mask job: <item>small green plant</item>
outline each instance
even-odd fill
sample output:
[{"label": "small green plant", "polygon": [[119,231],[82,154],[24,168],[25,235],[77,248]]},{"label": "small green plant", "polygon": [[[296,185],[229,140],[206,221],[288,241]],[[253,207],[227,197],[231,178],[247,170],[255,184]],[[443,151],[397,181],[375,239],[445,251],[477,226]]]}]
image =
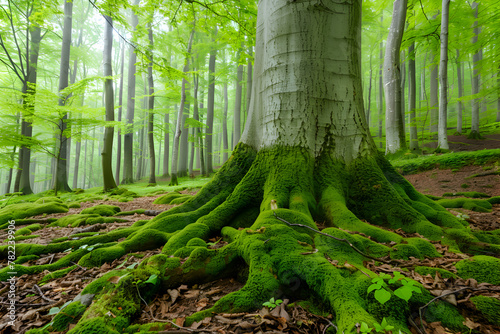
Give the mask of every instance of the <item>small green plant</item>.
[{"label": "small green plant", "polygon": [[386,333],[391,330],[394,329],[394,326],[389,325],[384,317],[381,323],[380,324],[376,322],[373,323],[374,328],[373,327],[369,327],[367,323],[363,322],[361,324],[359,328],[360,333],[369,333],[374,329],[378,333]]},{"label": "small green plant", "polygon": [[415,286],[415,281],[407,278],[397,271],[393,273],[394,277],[384,273],[372,279],[372,284],[368,287],[367,292],[369,293],[375,290],[374,296],[376,300],[382,304],[384,304],[390,299],[391,295],[387,289],[388,284],[384,281],[388,279],[389,284],[393,284],[399,281],[403,285],[394,291],[394,295],[408,302],[414,292],[421,293],[420,287]]},{"label": "small green plant", "polygon": [[465,183],[460,186],[465,189],[470,187],[470,185],[469,185]]},{"label": "small green plant", "polygon": [[263,306],[267,307],[271,310],[280,305],[283,301],[280,299],[275,300],[273,296],[269,301],[263,303]]},{"label": "small green plant", "polygon": [[360,327],[359,329],[360,333],[370,333],[373,329],[373,328],[368,326],[365,322],[362,322]]},{"label": "small green plant", "polygon": [[470,218],[467,214],[462,213],[458,213],[456,217],[461,221],[465,222],[466,221]]}]

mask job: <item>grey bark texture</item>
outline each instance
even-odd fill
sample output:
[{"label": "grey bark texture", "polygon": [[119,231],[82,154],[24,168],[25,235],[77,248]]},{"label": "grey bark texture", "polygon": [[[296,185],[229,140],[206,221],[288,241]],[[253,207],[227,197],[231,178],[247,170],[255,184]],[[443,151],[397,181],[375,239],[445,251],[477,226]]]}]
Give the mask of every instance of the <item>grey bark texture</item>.
[{"label": "grey bark texture", "polygon": [[[106,126],[104,133],[104,141],[101,154],[103,183],[103,191],[107,192],[117,187],[112,170],[112,154],[114,130],[114,126]],[[112,77],[112,51],[113,35],[112,18],[108,16],[105,16],[104,42],[103,63],[103,75],[106,77]],[[106,122],[114,122],[114,102],[113,83],[111,78],[106,78],[104,85],[105,111],[105,116]]]},{"label": "grey bark texture", "polygon": [[[474,35],[472,39],[472,43],[477,50],[473,57],[473,66],[472,89],[472,94],[474,95],[479,93],[480,82],[479,63],[481,59],[481,49],[478,42],[478,36],[480,32],[480,27],[478,23],[478,9],[479,5],[477,2],[473,2],[472,7],[474,11],[474,15],[475,19],[473,31],[474,31]],[[468,137],[475,138],[480,137],[479,128],[479,118],[480,106],[481,102],[479,98],[475,98],[472,102],[471,132]]]},{"label": "grey bark texture", "polygon": [[[214,129],[213,125],[214,117],[214,109],[215,87],[215,69],[217,49],[213,45],[210,51],[209,64],[208,94],[207,99],[207,115],[206,150],[206,172],[209,174],[213,173],[213,135]],[[215,43],[215,38],[217,34],[217,27],[213,34],[212,43]]]},{"label": "grey bark texture", "polygon": [[151,54],[149,56],[148,72],[147,76],[149,93],[148,91],[148,141],[150,169],[149,182],[151,184],[156,184],[155,171],[155,166],[156,162],[155,158],[154,141],[154,112],[154,90],[153,67],[153,34],[151,24],[149,24],[148,30],[148,34],[150,46],[150,50]]},{"label": "grey bark texture", "polygon": [[418,136],[416,120],[416,73],[415,52],[414,43],[412,43],[408,49],[409,58],[408,63],[408,105],[409,117],[410,139],[410,150],[415,151],[419,149],[418,140]]},{"label": "grey bark texture", "polygon": [[[458,49],[456,49],[456,57],[457,73],[458,95],[458,100],[462,97],[464,92],[463,88],[462,71],[462,65],[460,61],[460,53]],[[457,128],[456,130],[459,135],[463,132],[463,103],[459,100],[457,103]]]},{"label": "grey bark texture", "polygon": [[400,49],[406,17],[407,5],[407,0],[395,0],[393,7],[393,15],[386,46],[386,50],[384,60],[384,70],[383,74],[385,101],[386,101],[386,153],[394,153],[406,147],[404,132],[404,123],[402,118],[401,105],[401,84],[400,61]]},{"label": "grey bark texture", "polygon": [[442,0],[441,26],[440,49],[440,55],[439,78],[440,83],[439,94],[439,115],[438,138],[438,146],[442,149],[449,149],[447,137],[447,104],[448,106],[447,98],[448,80],[447,76],[448,66],[448,34],[449,8],[450,0]]}]

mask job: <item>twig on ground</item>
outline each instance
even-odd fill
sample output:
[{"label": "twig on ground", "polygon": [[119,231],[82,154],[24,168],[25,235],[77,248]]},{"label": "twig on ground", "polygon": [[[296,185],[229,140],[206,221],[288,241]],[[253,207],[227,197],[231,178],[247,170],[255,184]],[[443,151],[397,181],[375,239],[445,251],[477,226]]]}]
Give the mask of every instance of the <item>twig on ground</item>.
[{"label": "twig on ground", "polygon": [[52,300],[44,295],[40,288],[37,284],[34,284],[33,288],[32,290],[37,292],[43,300],[48,301],[46,302],[52,303],[56,301]]}]

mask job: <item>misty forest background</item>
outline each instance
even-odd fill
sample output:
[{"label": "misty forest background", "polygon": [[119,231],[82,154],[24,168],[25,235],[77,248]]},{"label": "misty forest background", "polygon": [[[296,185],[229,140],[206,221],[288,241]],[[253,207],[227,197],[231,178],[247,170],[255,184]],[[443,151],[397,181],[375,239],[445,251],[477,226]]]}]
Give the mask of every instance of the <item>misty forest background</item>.
[{"label": "misty forest background", "polygon": [[[103,186],[102,152],[111,157],[111,172],[117,184],[144,181],[150,183],[167,182],[172,172],[172,160],[179,158],[173,169],[180,178],[200,174],[208,176],[228,159],[244,128],[251,95],[253,51],[257,8],[257,1],[241,0],[237,6],[218,1],[208,5],[203,1],[169,1],[160,5],[156,1],[118,0],[103,2],[76,0],[72,2],[35,0],[0,0],[0,194],[15,192],[42,192],[57,187],[61,190]],[[449,19],[447,124],[448,134],[469,134],[475,125],[482,134],[494,131],[500,124],[500,0],[484,0],[479,2],[451,1]],[[441,3],[433,0],[408,0],[406,23],[400,51],[401,87],[401,111],[404,116],[406,147],[417,153],[431,153],[437,148],[439,74],[441,19]],[[382,71],[393,10],[393,0],[376,0],[363,2],[362,65],[365,113],[373,136],[381,150],[385,150],[386,103],[383,92]],[[111,153],[105,151],[105,127],[114,129]],[[105,82],[113,88],[111,99],[105,101]],[[479,118],[472,118],[474,108],[478,109]],[[112,42],[105,37],[106,32],[112,35]],[[125,161],[127,154],[132,164]]]}]

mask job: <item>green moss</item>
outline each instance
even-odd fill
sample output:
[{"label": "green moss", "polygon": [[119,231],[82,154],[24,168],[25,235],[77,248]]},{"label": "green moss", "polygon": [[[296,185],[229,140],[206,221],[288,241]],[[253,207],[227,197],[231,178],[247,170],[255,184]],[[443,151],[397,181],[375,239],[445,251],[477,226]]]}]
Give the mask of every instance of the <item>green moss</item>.
[{"label": "green moss", "polygon": [[183,195],[177,192],[173,192],[169,193],[159,197],[153,201],[153,204],[170,204],[172,200],[183,196]]},{"label": "green moss", "polygon": [[17,258],[14,262],[16,264],[22,264],[29,261],[34,260],[36,260],[40,258],[39,256],[35,255],[28,255],[24,256],[21,256]]},{"label": "green moss", "polygon": [[15,232],[16,237],[17,236],[24,235],[28,235],[35,231],[42,229],[42,225],[38,224],[33,224],[26,227],[20,229]]},{"label": "green moss", "polygon": [[500,285],[500,259],[489,256],[482,255],[478,255],[470,258],[462,260],[456,263],[457,274],[461,277],[465,279],[469,278],[473,278],[480,282],[485,282],[490,283],[496,285]]},{"label": "green moss", "polygon": [[394,258],[403,259],[407,260],[411,257],[415,257],[420,259],[438,257],[443,256],[438,253],[433,245],[428,241],[424,239],[418,238],[407,238],[404,243],[398,244],[393,247],[395,251],[391,252],[391,257]]},{"label": "green moss", "polygon": [[442,199],[442,197],[432,195],[426,194],[425,196],[430,199],[434,201],[436,201]]},{"label": "green moss", "polygon": [[59,203],[55,202],[44,203],[46,204],[30,203],[24,203],[12,204],[0,210],[0,226],[6,223],[10,220],[20,219],[37,215],[45,213],[47,214],[52,213],[64,213],[68,211],[68,207],[64,204]]},{"label": "green moss", "polygon": [[49,223],[49,227],[59,226],[60,227],[77,227],[85,225],[102,224],[126,221],[126,220],[114,217],[103,217],[97,214],[80,214],[68,215],[60,218],[56,221],[50,224]]},{"label": "green moss", "polygon": [[33,203],[40,204],[42,204],[51,202],[56,203],[63,203],[63,202],[60,198],[56,197],[42,197],[38,199]]},{"label": "green moss", "polygon": [[71,303],[60,311],[54,318],[52,322],[51,330],[57,332],[66,330],[71,323],[75,323],[80,316],[85,312],[86,306],[77,301]]},{"label": "green moss", "polygon": [[116,206],[101,204],[102,205],[98,205],[81,210],[81,214],[96,214],[102,216],[112,216],[119,212],[120,212],[120,207]]},{"label": "green moss", "polygon": [[435,277],[438,272],[442,278],[456,278],[457,276],[451,272],[447,270],[439,268],[421,266],[417,266],[416,268],[415,266],[415,272],[425,276],[425,275],[429,275],[429,274]]},{"label": "green moss", "polygon": [[37,238],[41,236],[39,235],[22,235],[24,236],[19,236],[15,237],[14,241],[19,242],[24,240]]},{"label": "green moss", "polygon": [[58,243],[63,242],[69,240],[69,238],[67,237],[60,237],[62,238],[57,238],[52,240],[50,243]]},{"label": "green moss", "polygon": [[47,329],[30,329],[30,330],[25,333],[27,334],[50,334],[49,330]]},{"label": "green moss", "polygon": [[[106,321],[102,318],[92,318],[94,319],[87,320],[81,323],[79,323],[71,330],[66,333],[69,334],[85,334],[100,333],[115,334],[119,334],[123,332],[120,330],[118,331],[110,327]],[[112,317],[107,317],[110,318]]]},{"label": "green moss", "polygon": [[199,239],[207,238],[209,234],[209,228],[204,224],[194,223],[189,225],[182,230],[178,232],[170,238],[163,248],[162,253],[167,254],[171,254],[175,252],[180,248],[187,245],[190,240],[194,238],[201,238]]},{"label": "green moss", "polygon": [[72,202],[67,206],[70,208],[80,208],[81,206],[79,202]]},{"label": "green moss", "polygon": [[441,199],[436,202],[446,208],[462,208],[478,212],[490,212],[492,205],[486,200],[482,200],[463,198],[458,198],[454,199]]},{"label": "green moss", "polygon": [[494,196],[496,197],[492,197],[486,200],[491,204],[500,204],[500,196]]},{"label": "green moss", "polygon": [[53,279],[54,279],[66,276],[67,274],[78,267],[77,265],[73,265],[73,266],[55,271],[51,273],[44,276],[40,281],[40,283],[45,283]]},{"label": "green moss", "polygon": [[476,307],[483,315],[489,322],[495,325],[500,325],[500,300],[493,297],[481,296],[475,296],[470,299]]},{"label": "green moss", "polygon": [[484,193],[478,192],[458,192],[454,193],[444,193],[443,196],[445,197],[449,197],[462,196],[470,198],[486,198],[490,197],[490,196]]},{"label": "green moss", "polygon": [[143,209],[136,209],[136,210],[120,212],[116,214],[116,216],[131,215],[138,214],[142,214],[147,210]]},{"label": "green moss", "polygon": [[197,238],[196,237],[189,240],[186,245],[188,246],[197,247],[207,247],[207,246],[206,242],[203,239]]}]

